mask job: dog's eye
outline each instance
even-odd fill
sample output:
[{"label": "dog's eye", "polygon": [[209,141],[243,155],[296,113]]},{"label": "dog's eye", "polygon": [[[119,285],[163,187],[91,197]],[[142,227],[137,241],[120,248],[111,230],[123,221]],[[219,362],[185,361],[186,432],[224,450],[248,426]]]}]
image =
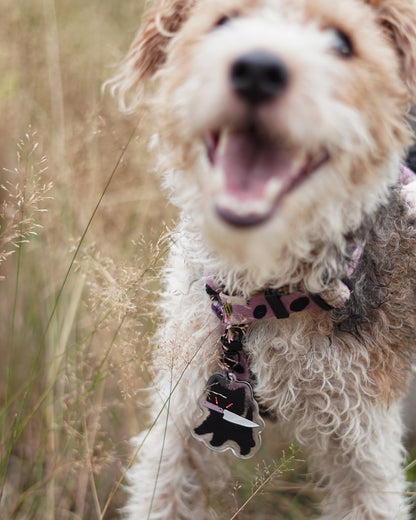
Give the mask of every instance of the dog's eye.
[{"label": "dog's eye", "polygon": [[219,27],[224,25],[228,23],[230,19],[231,18],[227,15],[223,15],[216,21],[215,26],[215,27]]},{"label": "dog's eye", "polygon": [[331,47],[334,52],[339,56],[343,58],[350,58],[354,55],[354,51],[352,43],[350,37],[346,33],[341,30],[337,29],[331,29],[332,37]]},{"label": "dog's eye", "polygon": [[237,16],[237,13],[235,12],[224,13],[221,17],[219,17],[214,25],[214,28],[220,27],[225,25],[229,23],[229,21]]}]

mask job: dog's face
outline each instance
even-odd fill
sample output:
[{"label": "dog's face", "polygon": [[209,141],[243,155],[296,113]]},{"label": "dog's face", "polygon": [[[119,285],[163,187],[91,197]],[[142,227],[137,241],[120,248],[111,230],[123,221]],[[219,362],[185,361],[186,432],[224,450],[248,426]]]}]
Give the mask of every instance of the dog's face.
[{"label": "dog's face", "polygon": [[131,49],[125,68],[126,89],[147,76],[156,75],[158,83],[156,102],[161,117],[162,135],[171,145],[170,160],[179,172],[167,180],[179,202],[202,230],[212,247],[233,263],[272,265],[283,252],[297,251],[297,256],[306,258],[321,240],[334,241],[358,225],[364,213],[373,210],[398,172],[392,165],[408,143],[409,138],[405,115],[415,91],[416,17],[412,5],[405,0],[380,1],[346,0],[207,0],[184,1],[164,0],[155,8]]}]

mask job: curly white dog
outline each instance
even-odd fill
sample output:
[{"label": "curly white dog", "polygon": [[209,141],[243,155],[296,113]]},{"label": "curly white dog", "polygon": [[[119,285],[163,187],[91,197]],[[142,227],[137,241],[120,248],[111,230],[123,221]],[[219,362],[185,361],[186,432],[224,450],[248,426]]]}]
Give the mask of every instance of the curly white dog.
[{"label": "curly white dog", "polygon": [[407,387],[416,351],[415,332],[416,229],[409,198],[413,192],[413,174],[401,162],[412,137],[406,115],[416,95],[416,10],[411,0],[160,0],[152,6],[112,85],[124,108],[133,109],[150,95],[160,141],[153,143],[164,173],[164,184],[181,213],[167,268],[162,309],[165,323],[158,335],[154,362],[158,392],[154,392],[152,431],[137,439],[140,448],[137,462],[130,471],[131,497],[125,511],[129,519],[200,520],[216,517],[209,500],[208,483],[223,481],[216,475],[225,449],[242,458],[255,456],[267,415],[273,415],[311,455],[310,465],[328,492],[322,504],[322,520],[403,520],[409,518],[404,475],[400,404]]}]

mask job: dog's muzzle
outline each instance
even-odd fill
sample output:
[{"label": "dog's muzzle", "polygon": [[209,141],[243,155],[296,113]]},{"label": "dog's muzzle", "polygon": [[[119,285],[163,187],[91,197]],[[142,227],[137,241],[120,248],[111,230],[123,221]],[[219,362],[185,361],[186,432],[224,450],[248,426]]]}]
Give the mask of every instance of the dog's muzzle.
[{"label": "dog's muzzle", "polygon": [[231,63],[227,79],[230,91],[238,104],[238,108],[227,117],[222,117],[217,128],[213,127],[203,136],[208,159],[215,177],[212,207],[219,220],[233,227],[242,228],[251,228],[265,223],[272,217],[285,196],[310,177],[312,173],[329,160],[329,155],[325,146],[315,146],[313,150],[304,149],[304,144],[292,141],[284,126],[274,123],[271,117],[264,117],[268,110],[268,104],[277,114],[293,82],[288,64],[283,61],[279,55],[257,49],[253,49],[235,58]]}]

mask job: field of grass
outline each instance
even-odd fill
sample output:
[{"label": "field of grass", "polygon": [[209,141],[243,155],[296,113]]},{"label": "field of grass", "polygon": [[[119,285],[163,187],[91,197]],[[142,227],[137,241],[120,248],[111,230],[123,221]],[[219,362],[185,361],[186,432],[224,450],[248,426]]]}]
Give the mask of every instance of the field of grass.
[{"label": "field of grass", "polygon": [[[144,389],[149,381],[149,338],[157,322],[158,273],[168,249],[167,235],[176,217],[161,195],[146,152],[146,123],[138,124],[142,114],[130,117],[119,115],[115,101],[101,92],[101,84],[113,74],[112,66],[120,60],[138,26],[144,2],[127,0],[1,0],[3,20],[0,26],[0,452],[0,519],[79,520],[117,519],[124,497],[120,483],[131,456],[128,439],[144,427],[147,420]],[[312,487],[301,453],[282,439],[271,450],[264,447],[255,462],[234,462],[229,493],[213,497],[220,519],[301,520],[309,518],[319,493]],[[415,492],[415,467],[409,468],[409,479]],[[267,429],[266,438],[275,436],[273,429]],[[416,457],[414,449],[408,462]]]}]

